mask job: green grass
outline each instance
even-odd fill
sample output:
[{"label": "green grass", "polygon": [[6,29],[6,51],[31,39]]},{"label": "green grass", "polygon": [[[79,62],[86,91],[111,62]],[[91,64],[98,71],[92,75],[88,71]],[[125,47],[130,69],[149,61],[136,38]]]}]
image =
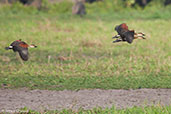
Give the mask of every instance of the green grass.
[{"label": "green grass", "polygon": [[[88,15],[82,18],[68,14],[57,14],[59,15],[42,13],[30,14],[31,13],[25,14],[21,12],[16,14],[12,13],[8,15],[1,12],[0,15],[0,24],[1,28],[0,33],[0,81],[1,87],[12,88],[27,87],[32,89],[36,88],[43,89],[61,90],[68,89],[75,90],[89,88],[114,89],[127,89],[131,88],[135,89],[140,88],[171,88],[171,53],[170,49],[171,45],[171,33],[170,29],[171,23],[171,18],[146,18],[142,18],[135,15],[139,15],[138,13],[132,14],[134,17],[123,18],[125,16],[117,17],[118,14],[112,16],[108,14],[92,16],[93,15]],[[111,37],[115,35],[114,26],[124,22],[126,22],[130,28],[146,33],[147,40],[134,40],[133,44],[121,43],[113,44]],[[14,53],[11,51],[6,51],[4,47],[8,46],[11,42],[18,39],[22,39],[24,41],[38,45],[38,49],[30,49],[30,59],[22,65],[16,58]],[[50,57],[50,62],[48,59]]]},{"label": "green grass", "polygon": [[[115,107],[102,109],[103,108],[95,108],[91,110],[88,110],[80,109],[76,111],[68,109],[64,109],[60,111],[55,110],[53,111],[46,111],[43,113],[48,114],[57,114],[55,113],[60,114],[170,114],[171,112],[171,106],[164,106],[166,107],[159,105],[155,106],[149,106],[141,107],[137,107],[122,109],[116,109]],[[29,114],[41,114],[41,112],[39,112],[32,110],[27,110],[27,108],[23,108],[25,109],[20,110],[21,114],[25,112],[27,112]]]}]

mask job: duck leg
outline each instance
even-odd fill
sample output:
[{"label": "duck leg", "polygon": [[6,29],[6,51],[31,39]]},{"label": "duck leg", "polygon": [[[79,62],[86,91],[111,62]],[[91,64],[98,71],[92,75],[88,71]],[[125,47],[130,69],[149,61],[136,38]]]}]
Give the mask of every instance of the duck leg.
[{"label": "duck leg", "polygon": [[118,39],[114,41],[112,42],[114,43],[124,41],[122,39]]},{"label": "duck leg", "polygon": [[116,36],[112,37],[112,39],[119,38],[120,38],[120,35],[114,35]]},{"label": "duck leg", "polygon": [[147,39],[143,36],[145,36],[145,34],[140,32],[139,33],[135,33],[134,35],[134,39],[142,38],[143,39]]}]

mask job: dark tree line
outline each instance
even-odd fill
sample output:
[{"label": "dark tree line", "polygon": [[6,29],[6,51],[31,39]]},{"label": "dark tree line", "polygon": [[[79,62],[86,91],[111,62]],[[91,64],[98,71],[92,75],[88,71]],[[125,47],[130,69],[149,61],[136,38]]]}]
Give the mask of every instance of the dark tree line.
[{"label": "dark tree line", "polygon": [[[40,7],[42,2],[42,0],[0,0],[0,3],[9,3],[10,4],[15,2],[18,1],[25,5],[32,5],[38,7]],[[137,4],[142,7],[144,7],[149,3],[152,1],[156,1],[154,0],[135,0],[135,4]],[[81,0],[89,3],[92,3],[98,1],[104,1],[102,0]],[[168,5],[171,4],[171,0],[160,0],[165,2],[163,2],[164,5]],[[121,1],[125,1],[127,0],[123,0]]]},{"label": "dark tree line", "polygon": [[42,0],[0,0],[0,3],[4,3],[11,4],[17,2],[17,1],[25,5],[32,6],[34,6],[38,8],[38,9],[41,8]]},{"label": "dark tree line", "polygon": [[139,4],[140,6],[144,7],[152,0],[136,0],[135,3],[135,4]]},{"label": "dark tree line", "polygon": [[[144,7],[149,3],[154,0],[135,0],[135,4],[137,4],[142,7]],[[98,1],[104,1],[102,0],[84,0],[87,2],[92,3]],[[171,4],[171,0],[165,0],[164,3],[164,5],[168,5]],[[127,0],[122,0],[125,1]]]},{"label": "dark tree line", "polygon": [[168,5],[171,4],[171,0],[165,0],[165,1],[164,5]]},{"label": "dark tree line", "polygon": [[80,1],[78,1],[73,5],[72,10],[72,14],[74,14],[82,16],[86,14],[86,11],[84,3]]}]

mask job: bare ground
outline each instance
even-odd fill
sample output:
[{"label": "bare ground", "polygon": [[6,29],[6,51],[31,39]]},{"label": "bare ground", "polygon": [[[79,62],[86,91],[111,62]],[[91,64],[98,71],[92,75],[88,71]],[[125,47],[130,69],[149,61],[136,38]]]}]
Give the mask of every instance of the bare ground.
[{"label": "bare ground", "polygon": [[16,90],[8,89],[0,89],[0,112],[4,111],[5,110],[17,110],[21,108],[26,107],[30,109],[39,111],[48,110],[56,110],[67,109],[72,108],[70,109],[76,110],[80,108],[81,107],[84,109],[91,109],[95,107],[102,107],[102,108],[115,106],[118,108],[125,108],[135,106],[140,106],[156,104],[160,103],[162,105],[171,105],[171,89],[149,89],[127,90],[102,90],[98,89],[86,90],[72,91],[68,90],[60,91],[38,90],[31,90],[23,88],[24,89],[14,89]]}]

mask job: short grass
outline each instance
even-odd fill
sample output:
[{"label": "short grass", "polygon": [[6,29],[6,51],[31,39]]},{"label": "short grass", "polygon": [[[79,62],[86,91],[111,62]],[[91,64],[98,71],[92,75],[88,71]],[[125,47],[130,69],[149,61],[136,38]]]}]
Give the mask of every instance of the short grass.
[{"label": "short grass", "polygon": [[[164,106],[166,107],[159,105],[155,106],[149,106],[141,107],[137,107],[122,109],[116,109],[115,107],[103,109],[101,108],[95,108],[91,110],[88,110],[80,109],[76,111],[68,109],[66,109],[59,111],[55,110],[57,111],[44,111],[43,113],[46,114],[170,114],[171,112],[171,106]],[[28,112],[26,113],[31,114],[43,114],[41,113],[43,112],[39,112],[31,110],[27,110],[27,108],[25,108],[21,110],[20,111],[21,114]]]},{"label": "short grass", "polygon": [[[127,89],[134,88],[132,89],[143,88],[171,88],[171,29],[170,31],[171,23],[171,19],[153,18],[143,18],[136,16],[135,18],[133,13],[129,18],[122,16],[123,18],[107,14],[99,16],[93,16],[89,15],[82,18],[78,16],[72,16],[69,14],[64,15],[46,14],[43,13],[31,14],[18,13],[14,14],[5,14],[1,12],[0,21],[0,77],[0,88],[12,88],[27,87],[31,89],[37,88],[42,89],[47,89],[60,90],[69,89],[73,90],[97,88],[106,89]],[[124,22],[126,22],[129,26],[132,29],[146,33],[147,40],[135,40],[131,45],[127,43],[122,43],[112,44],[112,38],[116,33],[114,30],[114,26]],[[8,46],[11,42],[18,39],[21,39],[31,44],[32,43],[36,44],[38,48],[29,50],[30,54],[30,59],[22,65],[16,58],[15,54],[11,51],[6,51],[4,47]]]}]

